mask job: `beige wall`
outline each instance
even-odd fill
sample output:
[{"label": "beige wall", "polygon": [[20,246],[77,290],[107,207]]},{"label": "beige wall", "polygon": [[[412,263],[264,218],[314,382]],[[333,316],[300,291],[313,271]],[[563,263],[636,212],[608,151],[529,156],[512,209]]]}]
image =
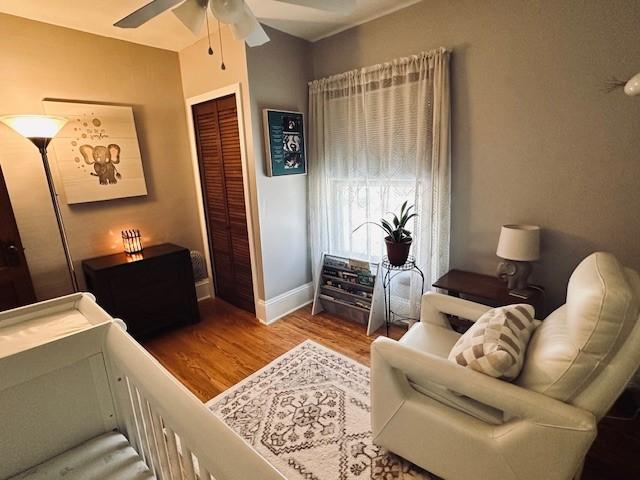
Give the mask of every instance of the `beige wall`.
[{"label": "beige wall", "polygon": [[246,82],[246,59],[244,42],[236,41],[228,27],[222,26],[222,36],[225,70],[220,69],[221,59],[217,30],[212,33],[212,47],[215,55],[208,55],[208,42],[206,38],[202,39],[179,52],[183,92],[185,98],[195,97],[232,84]]},{"label": "beige wall", "polygon": [[548,288],[551,307],[563,301],[567,277],[581,258],[595,250],[610,250],[626,263],[640,269],[640,211],[640,98],[628,98],[619,91],[607,95],[601,90],[609,76],[627,78],[640,70],[640,43],[638,39],[639,1],[523,1],[429,0],[313,44],[314,74],[316,78],[441,46],[452,48],[452,267],[492,273],[496,263],[495,250],[501,223],[532,222],[543,226],[543,258],[535,268],[535,279]]},{"label": "beige wall", "polygon": [[[140,228],[146,245],[169,241],[202,250],[197,220],[178,56],[172,52],[151,48],[5,15],[0,15],[0,29],[3,41],[0,57],[0,114],[27,113],[44,113],[43,98],[64,99],[133,106],[148,191],[148,196],[62,207],[72,251],[78,271],[83,258],[121,251],[120,229],[127,227]],[[29,143],[2,125],[0,129],[0,159],[38,296],[41,300],[69,292],[62,250],[38,151]],[[50,147],[50,155],[55,172],[55,151]]]}]

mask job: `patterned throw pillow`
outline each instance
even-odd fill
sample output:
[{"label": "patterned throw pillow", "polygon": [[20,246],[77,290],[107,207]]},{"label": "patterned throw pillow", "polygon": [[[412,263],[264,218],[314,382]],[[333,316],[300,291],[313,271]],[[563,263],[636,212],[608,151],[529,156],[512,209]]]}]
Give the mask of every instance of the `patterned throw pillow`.
[{"label": "patterned throw pillow", "polygon": [[491,376],[505,380],[513,380],[519,375],[524,361],[526,348],[532,333],[541,322],[534,319],[535,312],[532,306],[524,304],[517,304],[497,308],[490,310],[481,316],[468,331],[463,334],[451,350],[448,359],[461,365]]}]

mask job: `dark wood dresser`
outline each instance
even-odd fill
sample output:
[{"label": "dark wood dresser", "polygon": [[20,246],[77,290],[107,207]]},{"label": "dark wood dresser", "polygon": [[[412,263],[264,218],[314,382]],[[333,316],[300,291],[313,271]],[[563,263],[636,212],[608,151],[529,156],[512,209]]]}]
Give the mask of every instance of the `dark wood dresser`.
[{"label": "dark wood dresser", "polygon": [[173,244],[162,244],[146,248],[141,254],[128,255],[121,253],[84,260],[82,264],[88,290],[96,296],[97,303],[113,316],[122,319],[127,325],[129,333],[136,339],[148,338],[155,333],[172,327],[195,323],[199,320],[199,315],[193,274],[189,250]]}]

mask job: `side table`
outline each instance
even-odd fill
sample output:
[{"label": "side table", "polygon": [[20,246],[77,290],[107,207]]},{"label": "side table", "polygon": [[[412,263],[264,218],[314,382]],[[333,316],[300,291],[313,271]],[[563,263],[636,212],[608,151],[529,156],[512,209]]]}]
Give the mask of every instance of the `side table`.
[{"label": "side table", "polygon": [[424,294],[425,286],[425,282],[424,275],[420,268],[417,266],[415,258],[410,255],[404,265],[398,266],[392,265],[389,261],[388,257],[383,257],[382,266],[384,272],[382,285],[385,303],[385,320],[387,337],[389,334],[389,325],[399,320],[406,320],[411,321],[416,319],[411,318],[396,314],[391,307],[391,282],[395,277],[404,272],[417,273],[421,280],[421,294]]},{"label": "side table", "polygon": [[[449,295],[457,297],[463,296],[480,303],[494,307],[513,304],[524,303],[532,305],[537,312],[542,311],[544,304],[544,291],[543,287],[532,285],[527,289],[528,298],[523,298],[511,295],[507,285],[496,277],[488,275],[453,269],[436,281],[432,286],[446,291]],[[467,329],[470,322],[462,319],[452,318],[452,326],[458,331]]]}]

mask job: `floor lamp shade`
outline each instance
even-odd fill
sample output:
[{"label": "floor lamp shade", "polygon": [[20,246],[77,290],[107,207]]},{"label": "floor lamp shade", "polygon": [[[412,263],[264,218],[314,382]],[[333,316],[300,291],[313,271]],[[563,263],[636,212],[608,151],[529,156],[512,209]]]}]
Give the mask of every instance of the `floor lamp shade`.
[{"label": "floor lamp shade", "polygon": [[534,261],[539,259],[540,255],[540,250],[539,246],[540,240],[540,227],[532,225],[503,225],[501,231],[496,254],[500,258],[517,261]]},{"label": "floor lamp shade", "polygon": [[55,137],[67,122],[67,119],[62,117],[39,115],[10,115],[1,117],[0,118],[1,121],[21,135],[27,138],[47,138],[51,139]]}]

